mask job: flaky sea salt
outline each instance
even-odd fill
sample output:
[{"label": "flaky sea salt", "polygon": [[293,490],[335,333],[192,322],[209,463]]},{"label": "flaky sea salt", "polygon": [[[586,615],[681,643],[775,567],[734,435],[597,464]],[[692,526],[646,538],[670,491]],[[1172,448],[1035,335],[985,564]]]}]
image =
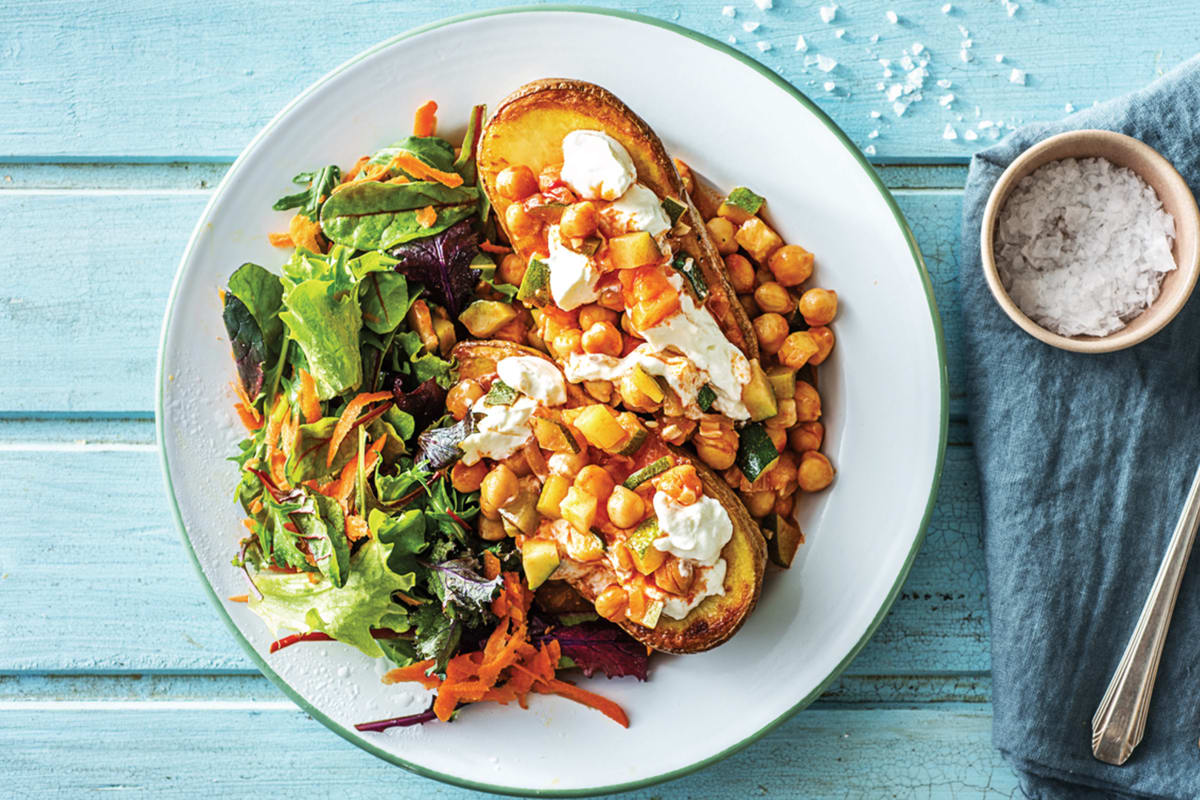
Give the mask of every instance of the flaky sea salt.
[{"label": "flaky sea salt", "polygon": [[722,8],[721,15],[728,18],[732,18],[736,16],[736,8],[731,5],[727,5]]},{"label": "flaky sea salt", "polygon": [[760,27],[761,23],[757,21],[747,21],[742,24],[743,30],[748,33],[753,32]]},{"label": "flaky sea salt", "polygon": [[823,6],[819,8],[819,16],[822,22],[828,24],[832,22],[837,17],[838,6],[836,3],[829,6]]},{"label": "flaky sea salt", "polygon": [[885,14],[887,21],[892,24],[898,24],[899,20],[897,13],[893,10],[888,10]]},{"label": "flaky sea salt", "polygon": [[769,51],[774,48],[771,43],[764,41],[758,41],[756,45],[760,52],[765,52]]},{"label": "flaky sea salt", "polygon": [[801,33],[797,38],[795,46],[795,50],[800,52],[804,52],[808,50],[808,45],[806,39]]},{"label": "flaky sea salt", "polygon": [[820,54],[817,57],[816,64],[819,70],[823,72],[829,72],[835,69],[838,65],[838,61],[831,57]]},{"label": "flaky sea salt", "polygon": [[1009,81],[1014,84],[1025,85],[1026,81],[1026,71],[1017,68],[1013,68],[1010,73]]},{"label": "flaky sea salt", "polygon": [[1135,172],[1099,158],[1052,161],[1020,181],[1003,208],[997,223],[994,250],[999,277],[1010,297],[1024,313],[1043,327],[1063,335],[1105,335],[1120,329],[1157,299],[1164,275],[1177,267],[1171,253],[1175,223],[1153,190]]}]

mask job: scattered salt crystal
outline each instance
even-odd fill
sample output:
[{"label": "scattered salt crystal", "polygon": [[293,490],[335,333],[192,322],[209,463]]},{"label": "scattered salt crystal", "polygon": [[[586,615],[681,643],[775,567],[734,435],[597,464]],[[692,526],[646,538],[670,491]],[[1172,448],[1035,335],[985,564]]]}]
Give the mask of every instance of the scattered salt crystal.
[{"label": "scattered salt crystal", "polygon": [[892,106],[894,112],[896,116],[903,116],[903,115],[907,109],[908,105],[904,103],[900,102],[894,102]]},{"label": "scattered salt crystal", "polygon": [[959,24],[957,27],[960,33],[963,38],[967,38],[969,35],[969,30],[963,25]]},{"label": "scattered salt crystal", "polygon": [[978,123],[977,127],[982,130],[994,127],[995,123],[989,120],[982,120]]},{"label": "scattered salt crystal", "polygon": [[994,56],[995,63],[1003,63],[1004,61],[1004,55],[999,53]]},{"label": "scattered salt crystal", "polygon": [[1065,113],[1073,113],[1075,109],[1072,103],[1067,102],[1064,107]]},{"label": "scattered salt crystal", "polygon": [[946,2],[941,8],[941,12],[944,14],[950,14],[953,9],[952,4]]},{"label": "scattered salt crystal", "polygon": [[904,70],[909,71],[913,70],[916,65],[910,55],[906,51],[902,56],[900,60],[900,65]]},{"label": "scattered salt crystal", "polygon": [[764,11],[773,8],[773,0],[754,0],[754,3],[759,9]]},{"label": "scattered salt crystal", "polygon": [[945,89],[951,88],[953,82],[948,79],[939,79],[937,82],[937,86],[940,88]]},{"label": "scattered salt crystal", "polygon": [[886,58],[878,58],[878,62],[881,66],[885,68],[890,67],[891,63],[892,63],[890,59]]},{"label": "scattered salt crystal", "polygon": [[894,101],[898,99],[903,92],[904,87],[900,84],[893,84],[888,87],[886,95],[888,101]]},{"label": "scattered salt crystal", "polygon": [[1026,74],[1024,70],[1013,68],[1010,73],[1009,80],[1012,83],[1021,85],[1025,85],[1026,81]]},{"label": "scattered salt crystal", "polygon": [[734,6],[730,5],[727,5],[723,7],[721,12],[723,16],[728,18],[732,18],[736,16],[736,10]]},{"label": "scattered salt crystal", "polygon": [[836,88],[836,83],[833,81],[827,81],[823,84],[823,88],[828,92],[833,92]]},{"label": "scattered salt crystal", "polygon": [[823,23],[829,24],[835,19],[838,10],[838,6],[836,3],[829,6],[823,6],[819,8],[819,16]]},{"label": "scattered salt crystal", "polygon": [[965,49],[961,49],[959,53],[960,59],[965,63],[970,62],[972,57],[969,51]]},{"label": "scattered salt crystal", "polygon": [[952,92],[938,97],[938,103],[944,107],[948,107],[955,101],[955,96]]},{"label": "scattered salt crystal", "polygon": [[958,134],[951,124],[947,124],[943,132],[942,137],[945,140],[955,140],[958,138]]},{"label": "scattered salt crystal", "polygon": [[1006,2],[1004,3],[1007,14],[1010,18],[1014,16],[1017,12],[1020,7],[1018,3],[1012,2]]},{"label": "scattered salt crystal", "polygon": [[960,43],[960,47],[964,49],[968,49],[973,47],[973,39],[969,38],[965,38]]},{"label": "scattered salt crystal", "polygon": [[802,35],[798,35],[795,46],[795,50],[801,52],[807,51],[808,47],[805,37],[801,34]]},{"label": "scattered salt crystal", "polygon": [[875,87],[877,91],[884,91],[885,87],[885,85],[882,81],[877,83]]},{"label": "scattered salt crystal", "polygon": [[882,74],[884,78],[892,78],[894,74],[890,68],[884,68]]},{"label": "scattered salt crystal", "polygon": [[873,139],[878,138],[880,134],[879,133],[878,129],[874,129],[868,133],[868,138]]},{"label": "scattered salt crystal", "polygon": [[877,119],[881,117],[881,113],[877,110],[870,110],[869,116],[874,119]]},{"label": "scattered salt crystal", "polygon": [[978,134],[973,130],[968,129],[964,131],[963,138],[968,141],[974,141],[978,139]]},{"label": "scattered salt crystal", "polygon": [[863,151],[866,155],[870,156],[874,156],[876,153],[876,149],[873,144],[867,146]]},{"label": "scattered salt crystal", "polygon": [[885,15],[888,22],[892,24],[898,24],[899,18],[894,10],[888,10]]},{"label": "scattered salt crystal", "polygon": [[874,44],[878,42],[879,38],[879,34],[872,34],[869,38],[870,43]]},{"label": "scattered salt crystal", "polygon": [[1177,268],[1171,253],[1175,222],[1152,189],[1133,171],[1099,158],[1050,162],[1020,181],[1003,208],[996,228],[995,257],[1000,278],[1011,299],[1038,324],[1062,335],[1105,335],[1120,329],[1157,299],[1164,275]]},{"label": "scattered salt crystal", "polygon": [[844,37],[846,33],[846,29],[837,29],[835,32],[835,37],[840,39]]},{"label": "scattered salt crystal", "polygon": [[760,52],[766,52],[772,49],[773,45],[769,42],[763,41],[757,41],[756,45]]},{"label": "scattered salt crystal", "polygon": [[912,46],[911,51],[913,55],[920,55],[925,49],[924,45],[920,42],[915,42]]},{"label": "scattered salt crystal", "polygon": [[761,23],[757,21],[745,21],[742,25],[743,30],[748,33],[753,32],[760,27]]},{"label": "scattered salt crystal", "polygon": [[827,73],[836,68],[838,64],[837,60],[823,54],[818,54],[816,63],[819,70]]},{"label": "scattered salt crystal", "polygon": [[731,44],[737,44],[738,40],[737,37],[733,35],[729,35],[726,40]]}]

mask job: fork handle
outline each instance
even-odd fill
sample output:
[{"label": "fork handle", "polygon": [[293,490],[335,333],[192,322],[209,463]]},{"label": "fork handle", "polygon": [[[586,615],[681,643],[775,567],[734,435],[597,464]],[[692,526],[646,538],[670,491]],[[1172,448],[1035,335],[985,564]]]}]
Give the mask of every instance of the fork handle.
[{"label": "fork handle", "polygon": [[1142,739],[1158,667],[1180,585],[1200,520],[1200,469],[1198,469],[1179,519],[1133,634],[1092,721],[1092,753],[1098,760],[1119,766],[1125,763]]}]

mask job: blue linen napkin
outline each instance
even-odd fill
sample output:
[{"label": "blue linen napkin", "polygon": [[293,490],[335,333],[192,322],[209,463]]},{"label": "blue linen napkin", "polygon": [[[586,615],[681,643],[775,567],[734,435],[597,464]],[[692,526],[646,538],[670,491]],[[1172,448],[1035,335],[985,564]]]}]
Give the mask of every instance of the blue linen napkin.
[{"label": "blue linen napkin", "polygon": [[1200,191],[1200,59],[1198,55],[1142,90],[1051,123],[1028,125],[973,157],[965,192],[960,273],[970,413],[981,483],[991,625],[995,744],[1021,774],[1024,790],[1033,798],[1197,798],[1200,792],[1200,556],[1195,557],[1181,589],[1161,664],[1144,739],[1123,768],[1100,763],[1090,753],[1091,719],[1134,627],[1200,460],[1200,300],[1195,295],[1175,320],[1151,339],[1122,352],[1096,355],[1075,354],[1048,347],[1020,330],[1001,311],[986,287],[979,258],[980,225],[988,194],[1004,169],[1031,144],[1068,129],[1099,128],[1125,133],[1151,145],[1175,165],[1195,193]]}]

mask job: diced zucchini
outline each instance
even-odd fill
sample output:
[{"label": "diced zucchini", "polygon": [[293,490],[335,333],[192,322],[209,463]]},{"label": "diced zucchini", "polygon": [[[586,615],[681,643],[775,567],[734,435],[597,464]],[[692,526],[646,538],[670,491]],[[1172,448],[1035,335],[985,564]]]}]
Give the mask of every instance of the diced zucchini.
[{"label": "diced zucchini", "polygon": [[581,448],[567,425],[559,421],[540,417],[533,417],[534,434],[540,447],[555,453],[579,453]]},{"label": "diced zucchini", "polygon": [[735,187],[722,203],[718,210],[718,215],[726,218],[738,225],[742,224],[757,214],[764,204],[764,198],[745,187]]},{"label": "diced zucchini", "polygon": [[665,394],[657,381],[639,365],[634,364],[632,378],[636,387],[654,403],[662,402],[665,398]]},{"label": "diced zucchini", "polygon": [[766,369],[765,374],[778,400],[790,399],[794,396],[796,385],[796,370],[784,365],[776,365]]},{"label": "diced zucchini", "polygon": [[615,413],[609,406],[601,404],[595,404],[583,408],[575,418],[574,425],[582,434],[589,444],[607,451],[619,445],[627,438],[628,434],[618,421]]},{"label": "diced zucchini", "polygon": [[762,422],[751,422],[742,428],[739,435],[739,446],[735,463],[750,482],[754,481],[779,458],[779,453],[770,438]]},{"label": "diced zucchini", "polygon": [[686,277],[694,293],[701,302],[709,295],[709,288],[700,268],[691,257],[680,255],[673,260],[672,266]]},{"label": "diced zucchini", "polygon": [[765,265],[770,257],[782,244],[782,239],[758,217],[752,217],[744,222],[738,229],[735,235],[736,242],[750,254],[752,258],[760,264]]},{"label": "diced zucchini", "polygon": [[603,537],[594,531],[581,532],[573,529],[569,535],[565,547],[568,557],[576,561],[585,562],[592,562],[600,560],[604,555],[606,547]]},{"label": "diced zucchini", "polygon": [[584,532],[589,532],[591,527],[595,520],[598,504],[597,498],[583,491],[577,487],[572,486],[568,490],[560,504],[560,511],[561,517],[571,524],[575,529]]},{"label": "diced zucchini", "polygon": [[629,436],[611,451],[618,455],[632,456],[644,445],[648,438],[648,433],[638,417],[631,412],[623,412],[617,415],[617,421]]},{"label": "diced zucchini", "polygon": [[661,474],[671,468],[672,464],[672,459],[668,456],[664,456],[631,474],[622,484],[626,488],[631,490],[635,489],[643,483]]},{"label": "diced zucchini", "polygon": [[706,384],[697,392],[697,404],[701,411],[707,413],[711,408],[717,397],[715,392],[710,385]]},{"label": "diced zucchini", "polygon": [[778,406],[775,392],[758,360],[751,360],[751,381],[742,388],[742,400],[749,412],[753,421],[760,421],[775,416],[778,412]]},{"label": "diced zucchini", "polygon": [[537,258],[531,258],[516,296],[519,301],[531,305],[540,306],[548,304],[550,300],[549,283],[549,268],[547,263]]},{"label": "diced zucchini", "polygon": [[593,256],[597,252],[603,241],[599,236],[593,236],[581,240],[579,246],[570,248],[575,252],[589,256]]},{"label": "diced zucchini", "polygon": [[803,533],[793,520],[786,518],[782,515],[773,513],[764,518],[762,525],[765,533],[769,528],[771,534],[768,538],[768,555],[773,562],[784,568],[789,568],[801,543],[804,539]]},{"label": "diced zucchini", "polygon": [[530,590],[535,589],[543,583],[552,575],[559,565],[559,559],[556,542],[543,539],[527,539],[522,546],[522,563]]},{"label": "diced zucchini", "polygon": [[645,609],[640,619],[631,619],[635,622],[647,628],[654,629],[657,625],[665,605],[662,600],[654,600],[646,603]]},{"label": "diced zucchini", "polygon": [[492,384],[487,394],[484,398],[484,405],[493,405],[510,406],[515,402],[517,395],[517,390],[508,385],[501,380],[497,378]]},{"label": "diced zucchini", "polygon": [[567,204],[555,201],[527,205],[526,209],[529,214],[547,224],[553,224],[558,223],[567,207]]},{"label": "diced zucchini", "polygon": [[658,247],[650,233],[642,231],[623,235],[611,238],[608,243],[609,251],[609,259],[614,268],[621,269],[627,269],[634,268],[657,262],[662,257]]},{"label": "diced zucchini", "polygon": [[651,517],[640,524],[629,537],[627,545],[635,567],[640,572],[645,575],[649,575],[665,561],[666,553],[653,546],[653,542],[662,534],[656,517]]},{"label": "diced zucchini", "polygon": [[531,492],[521,491],[516,498],[498,510],[506,529],[513,535],[512,529],[526,535],[530,535],[536,531],[540,521],[539,514],[536,508],[538,498]]},{"label": "diced zucchini", "polygon": [[667,216],[672,227],[678,222],[687,209],[687,205],[671,197],[665,197],[661,203],[662,209]]},{"label": "diced zucchini", "polygon": [[490,336],[513,320],[517,315],[516,310],[509,304],[496,301],[478,300],[467,307],[460,316],[460,320],[472,335],[479,338],[485,338]]},{"label": "diced zucchini", "polygon": [[570,481],[564,476],[556,474],[551,474],[546,479],[537,502],[536,509],[543,516],[556,519],[561,517],[560,506],[571,485]]}]

